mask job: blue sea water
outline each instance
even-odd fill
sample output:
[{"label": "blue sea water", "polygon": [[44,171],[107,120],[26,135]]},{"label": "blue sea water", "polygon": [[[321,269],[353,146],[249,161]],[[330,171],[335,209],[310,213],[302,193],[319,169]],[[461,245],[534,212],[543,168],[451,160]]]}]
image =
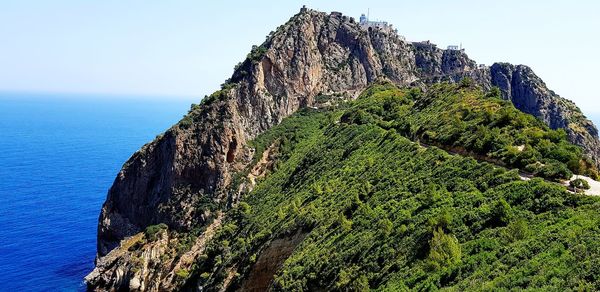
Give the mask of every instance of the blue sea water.
[{"label": "blue sea water", "polygon": [[85,290],[82,279],[93,267],[96,245],[96,233],[98,214],[107,192],[123,163],[139,148],[179,120],[189,107],[190,101],[149,100],[130,98],[114,98],[66,96],[47,96],[20,94],[0,94],[0,291],[70,291]]}]

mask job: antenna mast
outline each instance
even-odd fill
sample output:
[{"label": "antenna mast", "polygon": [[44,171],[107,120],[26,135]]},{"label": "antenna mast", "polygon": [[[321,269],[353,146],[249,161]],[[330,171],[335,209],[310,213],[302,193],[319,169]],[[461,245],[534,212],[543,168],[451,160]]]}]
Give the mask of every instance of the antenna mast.
[{"label": "antenna mast", "polygon": [[370,18],[369,19],[370,12],[370,8],[368,8],[367,19],[368,22]]}]

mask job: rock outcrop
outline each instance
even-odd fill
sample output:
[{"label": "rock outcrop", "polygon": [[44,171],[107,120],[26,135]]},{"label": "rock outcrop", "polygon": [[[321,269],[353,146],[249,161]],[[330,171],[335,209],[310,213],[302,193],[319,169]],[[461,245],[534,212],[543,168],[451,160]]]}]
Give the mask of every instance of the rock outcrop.
[{"label": "rock outcrop", "polygon": [[490,67],[490,76],[491,84],[501,89],[503,96],[514,104],[516,108],[524,112],[535,116],[543,121],[552,129],[565,129],[571,142],[578,145],[582,146],[588,155],[598,163],[600,155],[600,142],[598,139],[598,131],[592,122],[585,117],[579,109],[572,101],[562,98],[552,91],[548,89],[546,85],[529,67],[522,65],[513,65],[506,63],[496,63]]},{"label": "rock outcrop", "polygon": [[[204,100],[201,105],[193,107],[183,120],[137,152],[124,164],[108,194],[99,219],[97,268],[87,280],[90,288],[121,289],[126,281],[105,275],[126,275],[127,248],[119,247],[123,239],[140,233],[148,226],[160,223],[168,224],[170,231],[183,234],[211,223],[218,213],[234,205],[239,195],[234,173],[251,166],[253,151],[247,142],[301,108],[313,105],[315,96],[322,94],[335,94],[352,99],[369,84],[379,78],[384,78],[402,86],[426,84],[444,81],[456,82],[468,76],[485,88],[496,86],[522,111],[537,116],[553,128],[564,128],[573,142],[583,147],[588,154],[598,156],[600,152],[597,131],[593,124],[585,118],[576,106],[547,89],[545,85],[528,67],[505,64],[495,64],[491,67],[479,66],[461,50],[443,50],[428,42],[410,43],[395,33],[374,28],[363,29],[352,18],[336,13],[330,14],[304,9],[272,33],[264,44],[254,48],[246,60],[237,67],[231,79],[224,84],[222,89]],[[151,290],[157,287],[174,287],[169,284],[150,285],[151,282],[172,281],[172,277],[141,275],[127,287],[142,290]],[[154,244],[150,249],[155,252],[168,249]]]}]

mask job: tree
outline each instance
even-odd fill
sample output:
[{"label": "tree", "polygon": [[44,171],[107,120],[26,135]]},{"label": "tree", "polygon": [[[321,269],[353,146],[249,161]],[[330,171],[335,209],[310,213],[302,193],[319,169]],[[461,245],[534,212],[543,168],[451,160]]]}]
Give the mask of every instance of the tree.
[{"label": "tree", "polygon": [[486,95],[486,97],[493,98],[502,98],[502,93],[500,89],[497,87],[495,86],[494,85]]},{"label": "tree", "polygon": [[165,230],[169,229],[167,225],[163,223],[160,223],[160,224],[148,226],[145,230],[144,232],[146,237],[149,241],[154,241],[158,239],[158,234],[164,230]]},{"label": "tree", "polygon": [[474,82],[472,78],[468,77],[464,77],[464,78],[460,80],[459,87],[462,88],[468,88],[473,86],[474,84]]},{"label": "tree", "polygon": [[492,218],[491,217],[492,222],[492,226],[504,226],[509,223],[512,213],[511,207],[505,200],[501,198],[495,202],[492,208],[491,212]]},{"label": "tree", "polygon": [[443,267],[450,267],[460,263],[461,259],[461,248],[457,238],[453,235],[449,234],[445,234],[442,228],[438,227],[437,230],[434,230],[432,239],[430,241],[430,252],[428,258],[430,264],[432,268],[437,269]]},{"label": "tree", "polygon": [[506,238],[509,242],[512,242],[520,240],[527,238],[529,234],[529,230],[527,222],[523,219],[519,219],[515,221],[510,223],[507,227],[504,233],[504,234]]}]

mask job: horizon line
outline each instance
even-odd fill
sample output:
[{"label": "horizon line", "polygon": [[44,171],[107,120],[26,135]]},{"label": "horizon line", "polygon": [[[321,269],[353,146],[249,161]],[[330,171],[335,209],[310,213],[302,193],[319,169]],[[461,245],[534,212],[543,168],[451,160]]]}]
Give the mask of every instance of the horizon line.
[{"label": "horizon line", "polygon": [[123,92],[125,93],[109,92],[76,91],[30,90],[26,90],[0,89],[0,97],[9,97],[6,95],[17,95],[33,97],[52,97],[69,98],[78,97],[97,98],[116,99],[120,98],[131,99],[145,99],[150,100],[169,99],[183,100],[197,99],[199,103],[204,97],[202,94],[172,94],[150,93],[131,93]]}]

